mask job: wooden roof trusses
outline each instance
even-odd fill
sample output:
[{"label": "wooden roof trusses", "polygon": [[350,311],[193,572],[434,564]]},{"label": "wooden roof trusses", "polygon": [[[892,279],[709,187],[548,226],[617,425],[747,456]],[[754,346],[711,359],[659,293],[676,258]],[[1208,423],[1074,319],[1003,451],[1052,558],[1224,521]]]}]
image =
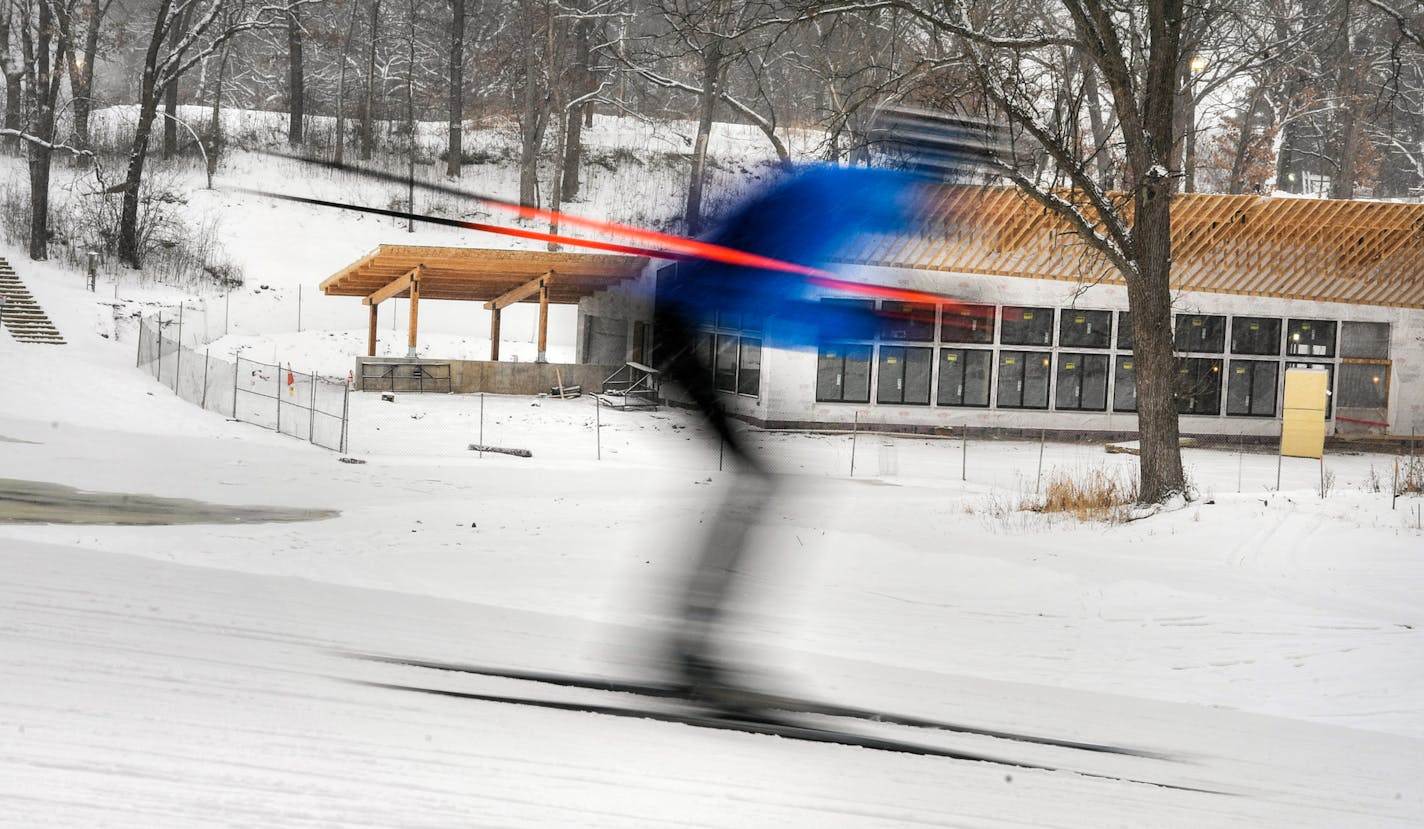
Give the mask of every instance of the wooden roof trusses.
[{"label": "wooden roof trusses", "polygon": [[639,276],[647,263],[645,258],[603,254],[494,250],[398,245],[382,245],[374,251],[323,281],[320,287],[326,295],[360,297],[369,308],[368,355],[375,355],[378,307],[384,301],[402,296],[410,300],[409,355],[415,355],[418,326],[418,307],[421,299],[480,301],[491,314],[491,359],[498,360],[500,311],[509,304],[536,299],[539,303],[538,353],[540,362],[545,358],[549,304],[576,304],[580,299]]},{"label": "wooden roof trusses", "polygon": [[[1417,308],[1424,307],[1424,204],[1412,204],[1243,195],[1179,194],[1173,197],[1173,289]],[[1099,254],[1086,248],[1061,219],[1011,188],[946,187],[930,219],[913,232],[873,239],[849,259],[861,264],[1074,281],[1085,277],[1120,284],[1121,278]]]}]

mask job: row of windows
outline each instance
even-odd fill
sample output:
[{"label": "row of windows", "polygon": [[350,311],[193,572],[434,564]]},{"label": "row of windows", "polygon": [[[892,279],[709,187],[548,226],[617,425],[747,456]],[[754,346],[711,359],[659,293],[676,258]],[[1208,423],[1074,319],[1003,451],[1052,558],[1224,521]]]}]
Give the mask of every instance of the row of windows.
[{"label": "row of windows", "polygon": [[[868,321],[860,329],[836,333],[836,340],[990,345],[1053,346],[1055,329],[1059,348],[1131,350],[1131,312],[1022,306],[964,305],[939,307],[931,304],[883,302],[875,322]],[[1192,314],[1174,315],[1174,350],[1185,353],[1232,354],[1268,356],[1336,357],[1338,322],[1331,320]],[[1385,358],[1388,350],[1388,324],[1378,323],[1346,323],[1348,346],[1341,355],[1353,358]],[[824,301],[874,308],[873,300],[828,299]]]},{"label": "row of windows", "polygon": [[[816,397],[819,402],[870,403],[872,374],[875,379],[874,399],[877,403],[896,405],[930,405],[961,407],[989,407],[991,396],[1000,409],[1049,409],[1064,411],[1104,411],[1135,412],[1137,407],[1134,357],[1096,353],[938,348],[937,385],[934,372],[935,348],[879,345],[876,359],[874,346],[842,342],[822,346],[818,361]],[[1275,417],[1283,367],[1312,366],[1330,371],[1330,388],[1334,385],[1335,365],[1264,360],[1179,357],[1176,390],[1179,411],[1184,414],[1220,415],[1224,407],[1226,415]],[[1387,388],[1376,365],[1342,364],[1341,373],[1371,373],[1364,383],[1379,397],[1377,405],[1383,406]],[[877,371],[871,372],[874,357]]]}]

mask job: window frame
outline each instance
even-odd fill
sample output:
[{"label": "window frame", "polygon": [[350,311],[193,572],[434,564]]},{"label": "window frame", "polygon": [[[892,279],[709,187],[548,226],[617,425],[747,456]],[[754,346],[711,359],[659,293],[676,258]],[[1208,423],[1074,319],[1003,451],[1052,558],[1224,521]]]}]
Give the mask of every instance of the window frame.
[{"label": "window frame", "polygon": [[[1054,367],[1054,385],[1053,398],[1055,411],[1093,412],[1106,412],[1108,404],[1111,360],[1106,352],[1065,352],[1059,351]],[[1101,364],[1101,406],[1083,405],[1083,393],[1087,383],[1088,373],[1084,370],[1089,363]],[[1081,364],[1082,369],[1066,369],[1073,372],[1075,395],[1078,404],[1074,406],[1065,406],[1061,403],[1065,380],[1065,366],[1069,365],[1071,361]]]},{"label": "window frame", "polygon": [[[935,386],[935,405],[956,408],[989,408],[995,391],[994,378],[995,351],[991,349],[978,349],[941,346],[938,350]],[[968,379],[970,360],[966,359],[971,355],[982,355],[984,375],[983,403],[963,403],[968,389]],[[957,393],[960,402],[946,402],[944,392],[946,376],[945,362],[955,362],[958,376]],[[954,354],[955,360],[951,361],[947,360],[948,354]]]},{"label": "window frame", "polygon": [[[1032,410],[1049,410],[1052,398],[1052,352],[1045,350],[1026,350],[1002,349],[996,352],[998,356],[995,362],[995,407],[999,409]],[[1043,369],[1043,405],[1027,405],[1023,404],[1029,385],[1028,358],[1032,358],[1036,366],[1041,365]],[[1018,385],[1018,404],[1005,403],[1002,395],[1005,379],[1017,373]],[[1006,361],[1012,354],[1018,368],[1011,372],[1005,371]]]}]

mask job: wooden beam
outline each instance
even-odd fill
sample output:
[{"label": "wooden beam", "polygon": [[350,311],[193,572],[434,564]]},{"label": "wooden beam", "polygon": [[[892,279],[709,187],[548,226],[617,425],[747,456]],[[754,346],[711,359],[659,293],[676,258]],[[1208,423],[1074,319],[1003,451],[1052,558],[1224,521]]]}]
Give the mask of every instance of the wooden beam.
[{"label": "wooden beam", "polygon": [[418,321],[418,313],[421,281],[419,277],[424,267],[418,265],[414,272],[416,276],[411,281],[409,297],[410,301],[408,333],[408,356],[415,357],[417,345]]},{"label": "wooden beam", "polygon": [[546,276],[540,280],[539,295],[539,311],[537,341],[537,353],[536,362],[542,363],[547,362],[546,356],[548,325],[549,295],[549,283],[554,275],[551,270]]},{"label": "wooden beam", "polygon": [[517,287],[492,300],[485,303],[484,307],[488,310],[498,310],[523,300],[541,290],[547,277],[553,272],[547,272]]},{"label": "wooden beam", "polygon": [[378,315],[378,304],[370,304],[369,309],[368,348],[368,357],[374,357],[376,353]]},{"label": "wooden beam", "polygon": [[419,277],[421,265],[416,266],[380,289],[363,298],[363,304],[376,305],[386,300],[407,292]]},{"label": "wooden beam", "polygon": [[490,310],[492,315],[491,322],[491,336],[490,361],[499,361],[500,329],[500,323],[501,311],[498,307]]}]

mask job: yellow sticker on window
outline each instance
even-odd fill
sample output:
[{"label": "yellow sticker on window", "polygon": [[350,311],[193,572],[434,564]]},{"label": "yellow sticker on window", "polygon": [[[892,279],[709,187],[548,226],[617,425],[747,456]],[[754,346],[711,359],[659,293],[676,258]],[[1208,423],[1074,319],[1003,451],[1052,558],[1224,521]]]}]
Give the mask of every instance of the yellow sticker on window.
[{"label": "yellow sticker on window", "polygon": [[1075,364],[1070,362],[1065,364],[1065,370],[1075,370]]},{"label": "yellow sticker on window", "polygon": [[893,365],[897,363],[897,358],[891,357],[886,358],[886,364]]},{"label": "yellow sticker on window", "polygon": [[1084,316],[1078,316],[1074,318],[1076,324],[1084,324],[1086,320]]},{"label": "yellow sticker on window", "polygon": [[1239,375],[1243,375],[1247,372],[1245,368],[1236,368],[1235,373]]},{"label": "yellow sticker on window", "polygon": [[950,362],[957,361],[958,357],[954,354],[946,354],[945,359]]},{"label": "yellow sticker on window", "polygon": [[1249,330],[1253,331],[1257,331],[1260,329],[1260,325],[1257,323],[1251,323],[1249,326]]},{"label": "yellow sticker on window", "polygon": [[1303,324],[1300,326],[1301,330],[1310,330],[1311,326],[1307,323],[1308,324]]},{"label": "yellow sticker on window", "polygon": [[1202,320],[1199,318],[1193,318],[1191,324],[1196,327],[1200,327],[1202,324]]},{"label": "yellow sticker on window", "polygon": [[1122,363],[1122,368],[1125,370],[1133,370],[1133,363],[1129,362]]},{"label": "yellow sticker on window", "polygon": [[1004,364],[1009,365],[1015,364],[1017,358],[1007,357],[1004,360]]},{"label": "yellow sticker on window", "polygon": [[1023,312],[1023,320],[1029,320],[1033,319],[1033,312]]}]

